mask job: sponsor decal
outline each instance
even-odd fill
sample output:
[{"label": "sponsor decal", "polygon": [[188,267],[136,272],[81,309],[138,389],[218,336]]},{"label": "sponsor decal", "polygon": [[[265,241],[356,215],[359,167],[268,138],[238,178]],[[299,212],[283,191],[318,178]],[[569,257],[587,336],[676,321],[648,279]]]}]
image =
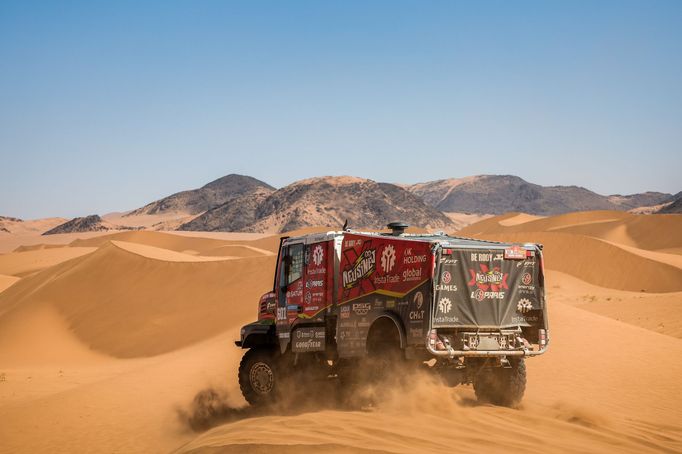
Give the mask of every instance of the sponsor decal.
[{"label": "sponsor decal", "polygon": [[375,271],[376,261],[376,251],[372,249],[368,249],[358,256],[355,262],[349,270],[343,271],[343,288],[348,289],[355,287],[361,279],[367,278]]},{"label": "sponsor decal", "polygon": [[357,245],[358,245],[362,244],[362,240],[358,239],[352,239],[344,241],[344,248],[353,248]]},{"label": "sponsor decal", "polygon": [[532,282],[532,276],[530,273],[526,272],[524,272],[521,279],[523,284],[526,285],[530,285]]},{"label": "sponsor decal", "polygon": [[471,253],[470,257],[471,261],[476,262],[491,262],[493,259],[493,254],[491,253]]},{"label": "sponsor decal", "polygon": [[320,266],[322,264],[324,256],[324,251],[322,246],[323,245],[317,244],[313,251],[313,262],[316,266]]},{"label": "sponsor decal", "polygon": [[502,273],[499,267],[490,268],[484,264],[479,264],[479,270],[469,269],[469,272],[471,276],[468,286],[476,286],[479,290],[486,291],[491,290],[494,292],[498,292],[502,289],[509,289],[506,281],[508,277],[508,273]]},{"label": "sponsor decal", "polygon": [[306,303],[309,304],[311,303],[312,297],[310,293],[308,292],[307,291],[304,298]]},{"label": "sponsor decal", "polygon": [[528,299],[526,298],[522,298],[518,301],[517,306],[517,310],[522,313],[526,313],[532,309],[532,302]]},{"label": "sponsor decal", "polygon": [[370,324],[367,320],[363,318],[360,322],[357,323],[357,326],[360,328],[366,328],[370,326]]},{"label": "sponsor decal", "polygon": [[441,264],[450,265],[455,265],[458,263],[458,259],[455,259],[447,257],[441,257],[440,262]]},{"label": "sponsor decal", "polygon": [[421,267],[416,269],[407,269],[402,272],[402,280],[405,282],[420,280],[421,280],[422,276],[422,271]]},{"label": "sponsor decal", "polygon": [[354,320],[346,320],[344,321],[340,321],[339,323],[339,327],[342,328],[356,328],[357,326],[357,322]]},{"label": "sponsor decal", "polygon": [[445,297],[442,297],[438,302],[438,308],[440,312],[446,314],[450,312],[452,308],[452,304],[449,298]]},{"label": "sponsor decal", "polygon": [[421,309],[422,306],[424,301],[423,293],[421,291],[417,291],[414,296],[413,301],[418,309]]},{"label": "sponsor decal", "polygon": [[354,303],[353,302],[352,307],[353,312],[360,316],[364,316],[365,315],[369,312],[371,308],[371,304],[369,303]]},{"label": "sponsor decal", "polygon": [[476,289],[475,291],[472,291],[470,297],[480,302],[486,299],[504,299],[506,293],[502,291],[484,291],[480,289]]},{"label": "sponsor decal", "polygon": [[426,263],[427,259],[427,255],[413,255],[412,248],[406,248],[404,252],[403,263],[404,265],[417,264]]},{"label": "sponsor decal", "polygon": [[441,275],[441,282],[444,284],[448,284],[451,282],[452,276],[450,272],[448,271],[443,271],[443,272]]},{"label": "sponsor decal", "polygon": [[374,283],[378,285],[389,284],[393,284],[397,283],[401,280],[400,279],[399,275],[396,274],[394,275],[374,276],[373,281]]},{"label": "sponsor decal", "polygon": [[291,290],[286,292],[286,297],[287,299],[297,297],[299,297],[303,295],[303,290],[301,289],[297,289],[295,290]]},{"label": "sponsor decal", "polygon": [[324,286],[324,280],[308,280],[306,283],[306,288],[320,288]]},{"label": "sponsor decal", "polygon": [[409,319],[412,321],[418,321],[423,320],[425,311],[423,310],[415,310],[409,312]]},{"label": "sponsor decal", "polygon": [[439,317],[434,317],[434,322],[438,324],[453,323],[457,323],[459,322],[459,318],[455,316],[437,316]]},{"label": "sponsor decal", "polygon": [[516,266],[518,268],[522,266],[525,268],[526,267],[534,267],[535,263],[533,260],[526,260],[522,262],[517,262]]},{"label": "sponsor decal", "polygon": [[286,339],[290,338],[290,333],[288,332],[280,332],[279,334],[278,332],[278,337],[282,339]]},{"label": "sponsor decal", "polygon": [[350,307],[346,305],[347,306],[341,306],[340,311],[340,318],[343,319],[348,319],[350,316]]},{"label": "sponsor decal", "polygon": [[381,257],[381,266],[384,274],[391,272],[395,264],[396,258],[395,248],[390,244],[385,246],[382,252]]},{"label": "sponsor decal", "polygon": [[504,259],[515,260],[524,260],[526,257],[526,250],[519,246],[513,246],[510,248],[505,249],[504,254]]},{"label": "sponsor decal", "polygon": [[501,253],[496,253],[493,259],[495,261],[503,261],[504,259],[504,255]]},{"label": "sponsor decal", "polygon": [[395,308],[396,303],[395,300],[388,300],[386,303],[386,308]]},{"label": "sponsor decal", "polygon": [[448,285],[438,284],[434,288],[438,291],[444,291],[457,292],[458,290],[457,285],[453,284]]},{"label": "sponsor decal", "polygon": [[317,327],[313,328],[300,328],[295,331],[294,341],[292,348],[293,352],[319,351],[324,349],[325,330],[321,327]]}]

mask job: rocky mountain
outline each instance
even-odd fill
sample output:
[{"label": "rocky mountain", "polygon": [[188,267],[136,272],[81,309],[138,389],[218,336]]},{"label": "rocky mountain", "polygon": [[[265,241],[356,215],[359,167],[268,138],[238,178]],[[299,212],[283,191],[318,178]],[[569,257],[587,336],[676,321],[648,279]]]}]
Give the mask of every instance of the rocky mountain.
[{"label": "rocky mountain", "polygon": [[579,186],[543,186],[527,182],[520,177],[509,175],[481,175],[459,179],[440,180],[406,186],[407,190],[420,197],[428,204],[441,211],[451,212],[499,214],[515,211],[538,215],[553,215],[576,211],[597,210],[626,210],[642,205],[653,205],[669,198],[670,194],[648,192],[643,194],[604,196]]},{"label": "rocky mountain", "polygon": [[679,193],[672,197],[670,201],[657,211],[655,213],[666,214],[673,214],[682,213],[682,192]]},{"label": "rocky mountain", "polygon": [[77,217],[55,227],[43,233],[45,235],[80,232],[90,232],[107,230],[111,229],[104,225],[100,216],[96,215],[91,215],[83,217]]},{"label": "rocky mountain", "polygon": [[283,232],[310,226],[337,226],[339,230],[347,219],[349,226],[355,228],[383,228],[388,221],[401,220],[412,226],[434,228],[452,228],[452,222],[439,211],[425,204],[419,197],[396,185],[352,177],[320,177],[299,181],[273,192],[261,191],[232,200],[211,210],[181,226],[179,230],[238,231],[264,232],[269,231]]},{"label": "rocky mountain", "polygon": [[211,209],[245,195],[249,195],[257,191],[274,191],[273,187],[261,181],[249,176],[230,174],[209,183],[200,188],[176,193],[164,198],[150,203],[127,214],[129,216],[149,214],[180,213],[195,215]]},{"label": "rocky mountain", "polygon": [[622,207],[622,209],[628,210],[643,207],[658,205],[670,201],[671,197],[671,194],[656,192],[645,192],[645,193],[626,195],[612,195],[607,197],[610,202],[614,204]]}]

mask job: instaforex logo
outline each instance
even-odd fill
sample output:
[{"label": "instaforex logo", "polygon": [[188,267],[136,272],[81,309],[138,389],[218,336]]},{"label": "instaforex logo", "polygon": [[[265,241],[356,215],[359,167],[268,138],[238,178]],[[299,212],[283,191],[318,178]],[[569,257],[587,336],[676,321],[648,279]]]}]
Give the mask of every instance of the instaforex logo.
[{"label": "instaforex logo", "polygon": [[360,280],[368,277],[375,271],[376,265],[376,251],[372,249],[373,250],[366,250],[360,255],[358,257],[350,269],[344,270],[342,275],[343,281],[343,287],[346,289],[350,289],[357,285]]}]

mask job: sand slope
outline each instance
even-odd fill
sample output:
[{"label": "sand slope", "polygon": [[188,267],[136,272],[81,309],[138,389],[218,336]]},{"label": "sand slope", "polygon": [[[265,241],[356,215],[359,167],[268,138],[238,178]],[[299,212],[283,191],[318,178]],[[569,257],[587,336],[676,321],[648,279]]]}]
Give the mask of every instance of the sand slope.
[{"label": "sand slope", "polygon": [[[20,280],[1,271],[0,282],[12,282],[0,295],[0,452],[275,452],[469,452],[682,452],[682,361],[682,293],[679,267],[669,263],[670,253],[660,253],[679,244],[679,231],[668,235],[666,242],[637,232],[633,226],[653,221],[635,221],[626,213],[603,213],[536,219],[514,214],[484,220],[470,228],[486,232],[484,237],[539,241],[545,243],[551,336],[550,352],[528,361],[529,379],[524,405],[516,410],[477,404],[469,387],[449,389],[425,376],[411,376],[370,411],[344,410],[330,403],[295,405],[262,415],[244,407],[235,378],[242,351],[233,345],[242,325],[256,318],[258,296],[270,288],[279,235],[248,240],[224,236],[207,238],[152,232],[122,232],[74,242],[70,247],[30,250],[0,256],[0,263],[11,270],[25,269],[25,254],[63,254]],[[205,420],[209,429],[195,432],[188,427],[186,416],[196,414],[193,398],[215,389],[218,397],[208,402],[217,413]],[[677,221],[663,220],[663,231]],[[73,257],[64,257],[62,250],[72,250]]]},{"label": "sand slope", "polygon": [[36,271],[50,267],[68,260],[88,254],[96,250],[95,248],[85,247],[60,247],[56,248],[44,248],[22,252],[16,252],[0,255],[0,274],[12,275],[20,277],[30,274]]},{"label": "sand slope", "polygon": [[15,308],[47,303],[57,308],[69,322],[70,327],[85,344],[96,350],[120,357],[148,356],[167,352],[220,333],[236,317],[242,319],[255,314],[257,298],[269,289],[274,260],[271,256],[248,259],[201,262],[164,261],[142,256],[108,243],[91,254],[71,260],[24,279],[0,294],[0,331],[6,314]]},{"label": "sand slope", "polygon": [[492,218],[467,226],[456,234],[463,236],[478,236],[490,234],[535,232],[554,232],[569,233],[593,237],[638,248],[650,250],[672,249],[682,247],[682,215],[637,215],[629,213],[616,211],[590,211],[571,213],[518,223],[513,221],[520,218],[518,213],[510,213]]}]

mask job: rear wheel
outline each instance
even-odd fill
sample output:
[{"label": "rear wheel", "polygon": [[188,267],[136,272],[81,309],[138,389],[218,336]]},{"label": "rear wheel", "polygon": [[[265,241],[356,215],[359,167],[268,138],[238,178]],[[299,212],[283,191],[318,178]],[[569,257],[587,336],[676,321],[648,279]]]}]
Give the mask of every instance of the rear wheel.
[{"label": "rear wheel", "polygon": [[517,406],[521,401],[525,392],[526,382],[526,369],[524,359],[510,360],[511,367],[507,368],[498,367],[481,369],[474,380],[474,388],[477,399],[481,402],[491,403],[495,405],[513,407]]},{"label": "rear wheel", "polygon": [[241,391],[245,399],[253,406],[261,406],[271,404],[276,401],[279,383],[282,379],[282,375],[279,358],[279,353],[276,349],[260,347],[256,347],[247,351],[244,355],[240,363],[238,378]]},{"label": "rear wheel", "polygon": [[389,318],[381,318],[373,324],[368,334],[367,343],[367,357],[365,361],[370,380],[376,382],[381,382],[400,375],[401,369],[405,364],[403,351],[400,346],[400,333],[396,325]]}]

